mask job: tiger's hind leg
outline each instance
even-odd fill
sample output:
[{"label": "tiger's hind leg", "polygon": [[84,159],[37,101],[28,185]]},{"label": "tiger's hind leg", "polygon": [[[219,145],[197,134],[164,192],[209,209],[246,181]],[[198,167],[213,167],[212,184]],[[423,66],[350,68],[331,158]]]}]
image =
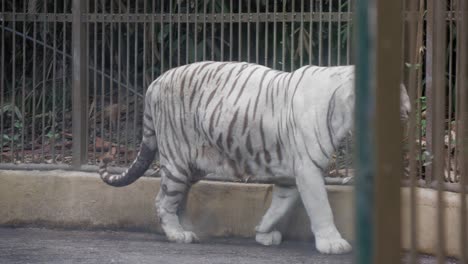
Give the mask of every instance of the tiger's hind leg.
[{"label": "tiger's hind leg", "polygon": [[287,187],[283,186],[275,185],[272,194],[272,200],[271,204],[269,208],[263,217],[260,223],[256,228],[256,241],[261,244],[266,245],[278,245],[281,243],[282,237],[281,233],[278,231],[273,229],[276,224],[288,213],[297,201],[299,197],[299,193],[296,187],[294,186]]},{"label": "tiger's hind leg", "polygon": [[156,199],[156,207],[157,213],[160,219],[160,223],[168,239],[171,241],[179,243],[189,243],[196,242],[200,239],[193,232],[184,230],[180,223],[179,217],[178,212],[179,214],[180,205],[185,202],[185,198],[190,188],[190,184],[185,176],[169,166],[161,166],[161,187]]}]

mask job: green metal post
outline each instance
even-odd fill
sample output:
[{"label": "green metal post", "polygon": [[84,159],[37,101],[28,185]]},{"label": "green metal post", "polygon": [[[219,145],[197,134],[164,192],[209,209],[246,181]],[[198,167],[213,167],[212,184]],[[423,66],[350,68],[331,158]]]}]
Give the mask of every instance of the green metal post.
[{"label": "green metal post", "polygon": [[363,264],[369,264],[373,262],[373,221],[374,195],[373,190],[375,169],[374,164],[373,135],[374,137],[372,122],[375,109],[374,98],[372,89],[374,81],[371,71],[375,66],[373,55],[375,48],[370,25],[369,6],[374,0],[357,0],[355,8],[356,34],[355,32],[356,76],[356,81],[355,85],[356,89],[355,125],[356,133],[356,167],[357,171],[356,186],[356,242],[355,253],[356,263]]},{"label": "green metal post", "polygon": [[401,72],[401,1],[393,2],[382,0],[357,0],[356,6],[356,120],[355,118],[357,151],[356,162],[357,169],[356,190],[356,263],[362,264],[375,263],[400,263],[400,177],[402,170],[400,107],[399,107]]}]

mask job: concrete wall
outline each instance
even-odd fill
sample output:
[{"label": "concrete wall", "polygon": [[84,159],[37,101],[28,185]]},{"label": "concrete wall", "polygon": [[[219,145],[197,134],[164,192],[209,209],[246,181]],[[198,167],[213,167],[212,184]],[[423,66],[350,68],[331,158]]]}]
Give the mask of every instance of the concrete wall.
[{"label": "concrete wall", "polygon": [[[157,221],[154,205],[154,199],[159,189],[159,178],[142,178],[130,186],[119,188],[111,187],[101,182],[97,174],[80,172],[62,171],[0,171],[0,225],[9,226],[36,225],[54,227],[81,228],[96,228],[142,230],[158,232],[162,231]],[[270,204],[272,185],[260,184],[226,183],[202,181],[193,187],[189,194],[187,209],[184,225],[195,231],[202,239],[209,236],[230,236],[253,237],[255,227]],[[420,251],[427,253],[436,253],[436,192],[428,189],[418,189],[418,209],[419,217],[418,226]],[[336,223],[345,238],[352,240],[354,236],[354,197],[353,188],[349,186],[328,186],[327,188]],[[445,193],[447,207],[446,214],[447,254],[456,255],[460,252],[458,243],[460,234],[459,229],[460,195],[453,193]],[[290,217],[281,223],[280,228],[285,238],[300,239],[312,239],[309,222],[301,203],[299,204]],[[409,248],[409,190],[405,187],[402,191],[403,223],[402,235],[404,248]]]},{"label": "concrete wall", "polygon": [[[431,254],[436,254],[438,242],[437,235],[437,191],[430,189],[417,188],[416,191],[417,200],[416,205],[417,220],[416,224],[417,238],[417,244],[420,252]],[[445,215],[444,219],[445,247],[445,252],[451,256],[460,256],[461,248],[460,250],[461,230],[460,232],[461,194],[450,192],[443,192],[443,198],[445,205],[443,209]],[[404,248],[410,248],[410,192],[409,188],[403,188],[402,193],[402,244]],[[468,201],[468,197],[464,198]],[[468,237],[467,231],[466,237]]]}]

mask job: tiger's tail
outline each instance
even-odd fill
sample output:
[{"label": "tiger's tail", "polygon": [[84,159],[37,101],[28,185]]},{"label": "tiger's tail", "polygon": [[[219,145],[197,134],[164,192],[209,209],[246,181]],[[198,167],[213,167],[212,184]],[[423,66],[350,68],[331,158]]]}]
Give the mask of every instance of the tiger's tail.
[{"label": "tiger's tail", "polygon": [[99,168],[99,173],[102,180],[109,185],[116,187],[126,186],[132,183],[141,177],[144,173],[149,167],[153,161],[155,157],[157,150],[152,150],[144,143],[142,142],[140,150],[136,158],[131,165],[126,171],[121,174],[110,174],[107,169],[107,164],[113,159],[106,155],[101,161]]},{"label": "tiger's tail", "polygon": [[144,127],[143,132],[143,137],[140,149],[135,159],[128,169],[121,174],[117,174],[113,175],[108,172],[107,167],[108,164],[112,159],[111,155],[107,155],[102,158],[99,167],[99,173],[102,180],[109,185],[116,187],[126,186],[132,183],[141,177],[150,166],[155,158],[158,151],[154,127],[151,114],[146,111],[147,107],[145,110],[143,123]]}]

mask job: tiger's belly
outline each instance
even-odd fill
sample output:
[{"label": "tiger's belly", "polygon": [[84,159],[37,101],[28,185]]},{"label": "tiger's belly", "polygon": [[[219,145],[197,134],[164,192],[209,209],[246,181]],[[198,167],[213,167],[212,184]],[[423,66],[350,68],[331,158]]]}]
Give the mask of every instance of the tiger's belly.
[{"label": "tiger's belly", "polygon": [[216,174],[216,178],[221,179],[239,181],[249,181],[265,183],[274,183],[286,185],[295,185],[295,179],[291,170],[285,166],[275,161],[271,161],[268,164],[260,162],[253,157],[249,157],[249,153],[241,153],[237,156],[234,154],[221,151],[215,146],[204,145],[204,147],[198,148],[198,152],[203,154],[197,157],[196,162],[197,166],[207,174],[213,173]]}]

